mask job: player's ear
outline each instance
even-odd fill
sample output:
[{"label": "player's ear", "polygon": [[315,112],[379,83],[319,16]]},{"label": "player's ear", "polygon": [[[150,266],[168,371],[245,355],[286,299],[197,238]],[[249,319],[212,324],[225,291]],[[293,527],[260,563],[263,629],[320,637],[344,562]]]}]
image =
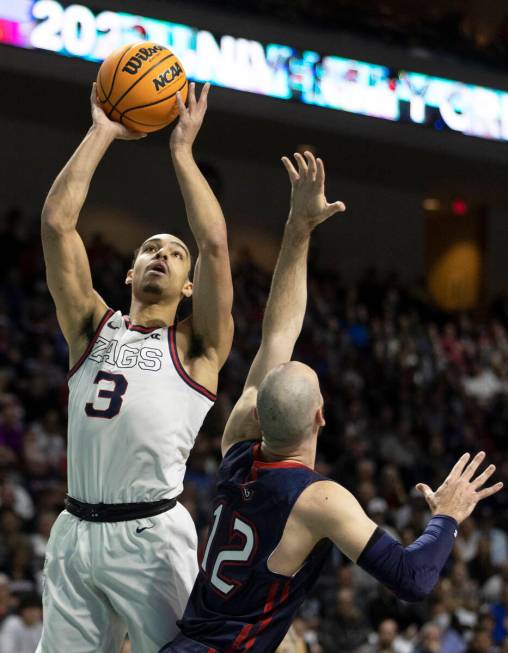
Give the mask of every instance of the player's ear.
[{"label": "player's ear", "polygon": [[187,280],[183,287],[181,292],[183,296],[184,297],[189,298],[192,296],[193,288],[193,283],[189,280]]},{"label": "player's ear", "polygon": [[128,270],[125,280],[125,285],[132,285],[133,274],[134,270],[132,268]]},{"label": "player's ear", "polygon": [[316,425],[320,428],[324,427],[326,423],[324,416],[323,406],[321,406],[316,413],[315,419]]}]

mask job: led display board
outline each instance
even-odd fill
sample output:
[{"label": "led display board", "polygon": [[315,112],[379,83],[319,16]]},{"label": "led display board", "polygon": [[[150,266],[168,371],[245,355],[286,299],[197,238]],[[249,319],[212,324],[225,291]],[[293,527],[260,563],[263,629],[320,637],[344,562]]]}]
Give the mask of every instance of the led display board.
[{"label": "led display board", "polygon": [[178,23],[116,11],[95,11],[81,4],[64,5],[56,0],[0,0],[0,43],[23,48],[47,50],[65,56],[100,62],[115,48],[139,39],[153,40],[171,48],[183,62],[189,78],[227,88],[391,121],[421,124],[439,130],[450,130],[470,136],[502,141],[508,140],[508,93],[498,90],[404,70],[394,70],[387,67],[309,50],[298,50],[288,45],[268,43],[226,34],[219,34]]}]

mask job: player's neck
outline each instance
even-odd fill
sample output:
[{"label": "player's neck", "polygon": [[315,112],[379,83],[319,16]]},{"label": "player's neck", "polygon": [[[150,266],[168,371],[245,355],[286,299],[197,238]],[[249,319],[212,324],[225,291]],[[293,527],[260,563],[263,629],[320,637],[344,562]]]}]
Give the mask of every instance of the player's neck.
[{"label": "player's neck", "polygon": [[316,455],[316,442],[313,437],[300,444],[296,449],[275,449],[263,440],[261,444],[261,455],[266,462],[280,462],[284,461],[295,462],[302,464],[314,470]]},{"label": "player's neck", "polygon": [[143,303],[133,297],[131,301],[129,316],[132,324],[149,327],[160,326],[169,326],[174,324],[178,302],[173,300],[168,302],[148,304]]}]

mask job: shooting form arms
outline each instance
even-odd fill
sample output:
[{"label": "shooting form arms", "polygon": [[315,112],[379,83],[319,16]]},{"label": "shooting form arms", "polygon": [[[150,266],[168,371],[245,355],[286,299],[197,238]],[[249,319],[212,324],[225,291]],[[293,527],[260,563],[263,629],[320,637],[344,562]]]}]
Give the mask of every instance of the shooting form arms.
[{"label": "shooting form arms", "polygon": [[41,233],[46,269],[47,283],[56,307],[59,324],[69,345],[71,366],[79,357],[88,344],[86,332],[96,327],[107,307],[104,301],[94,290],[89,262],[84,244],[77,230],[79,215],[87,196],[93,175],[105,153],[114,139],[136,140],[145,136],[131,131],[107,118],[97,102],[95,83],[92,88],[91,105],[93,124],[84,139],[53,183],[45,202],[41,218]]},{"label": "shooting form arms", "polygon": [[[192,146],[201,126],[206,112],[209,84],[205,85],[197,102],[195,92],[195,84],[190,84],[188,109],[177,93],[180,118],[171,136],[170,146],[173,163],[186,208],[188,222],[198,247],[199,253],[194,272],[193,295],[192,331],[202,344],[206,358],[210,361],[211,372],[209,377],[214,377],[227,359],[232,344],[233,330],[232,310],[233,290],[225,219],[220,206],[211,188],[199,169],[193,157]],[[213,385],[213,380],[206,386]]]}]

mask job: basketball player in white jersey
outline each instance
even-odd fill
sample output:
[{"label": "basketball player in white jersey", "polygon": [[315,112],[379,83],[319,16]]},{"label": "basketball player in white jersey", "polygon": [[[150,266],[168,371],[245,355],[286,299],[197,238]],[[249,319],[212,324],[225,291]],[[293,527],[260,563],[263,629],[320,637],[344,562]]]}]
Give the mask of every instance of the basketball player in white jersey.
[{"label": "basketball player in white jersey", "polygon": [[[145,239],[125,280],[132,292],[130,316],[123,316],[94,291],[87,254],[76,225],[94,172],[113,139],[135,140],[141,136],[106,118],[92,90],[92,127],[51,188],[42,213],[42,237],[49,289],[55,302],[58,319],[70,350],[68,456],[68,496],[65,509],[53,527],[45,564],[44,627],[38,653],[118,653],[128,631],[134,653],[154,653],[176,633],[175,621],[181,616],[197,572],[195,527],[189,514],[175,499],[181,493],[186,461],[205,416],[213,404],[220,370],[229,353],[232,340],[232,286],[225,221],[220,206],[193,159],[192,147],[206,112],[209,84],[204,87],[198,102],[191,84],[188,109],[178,96],[180,118],[169,139],[172,159],[199,254],[191,283],[191,257],[188,247],[178,238],[165,232]],[[175,313],[182,298],[192,296],[192,317],[175,325]]]}]

